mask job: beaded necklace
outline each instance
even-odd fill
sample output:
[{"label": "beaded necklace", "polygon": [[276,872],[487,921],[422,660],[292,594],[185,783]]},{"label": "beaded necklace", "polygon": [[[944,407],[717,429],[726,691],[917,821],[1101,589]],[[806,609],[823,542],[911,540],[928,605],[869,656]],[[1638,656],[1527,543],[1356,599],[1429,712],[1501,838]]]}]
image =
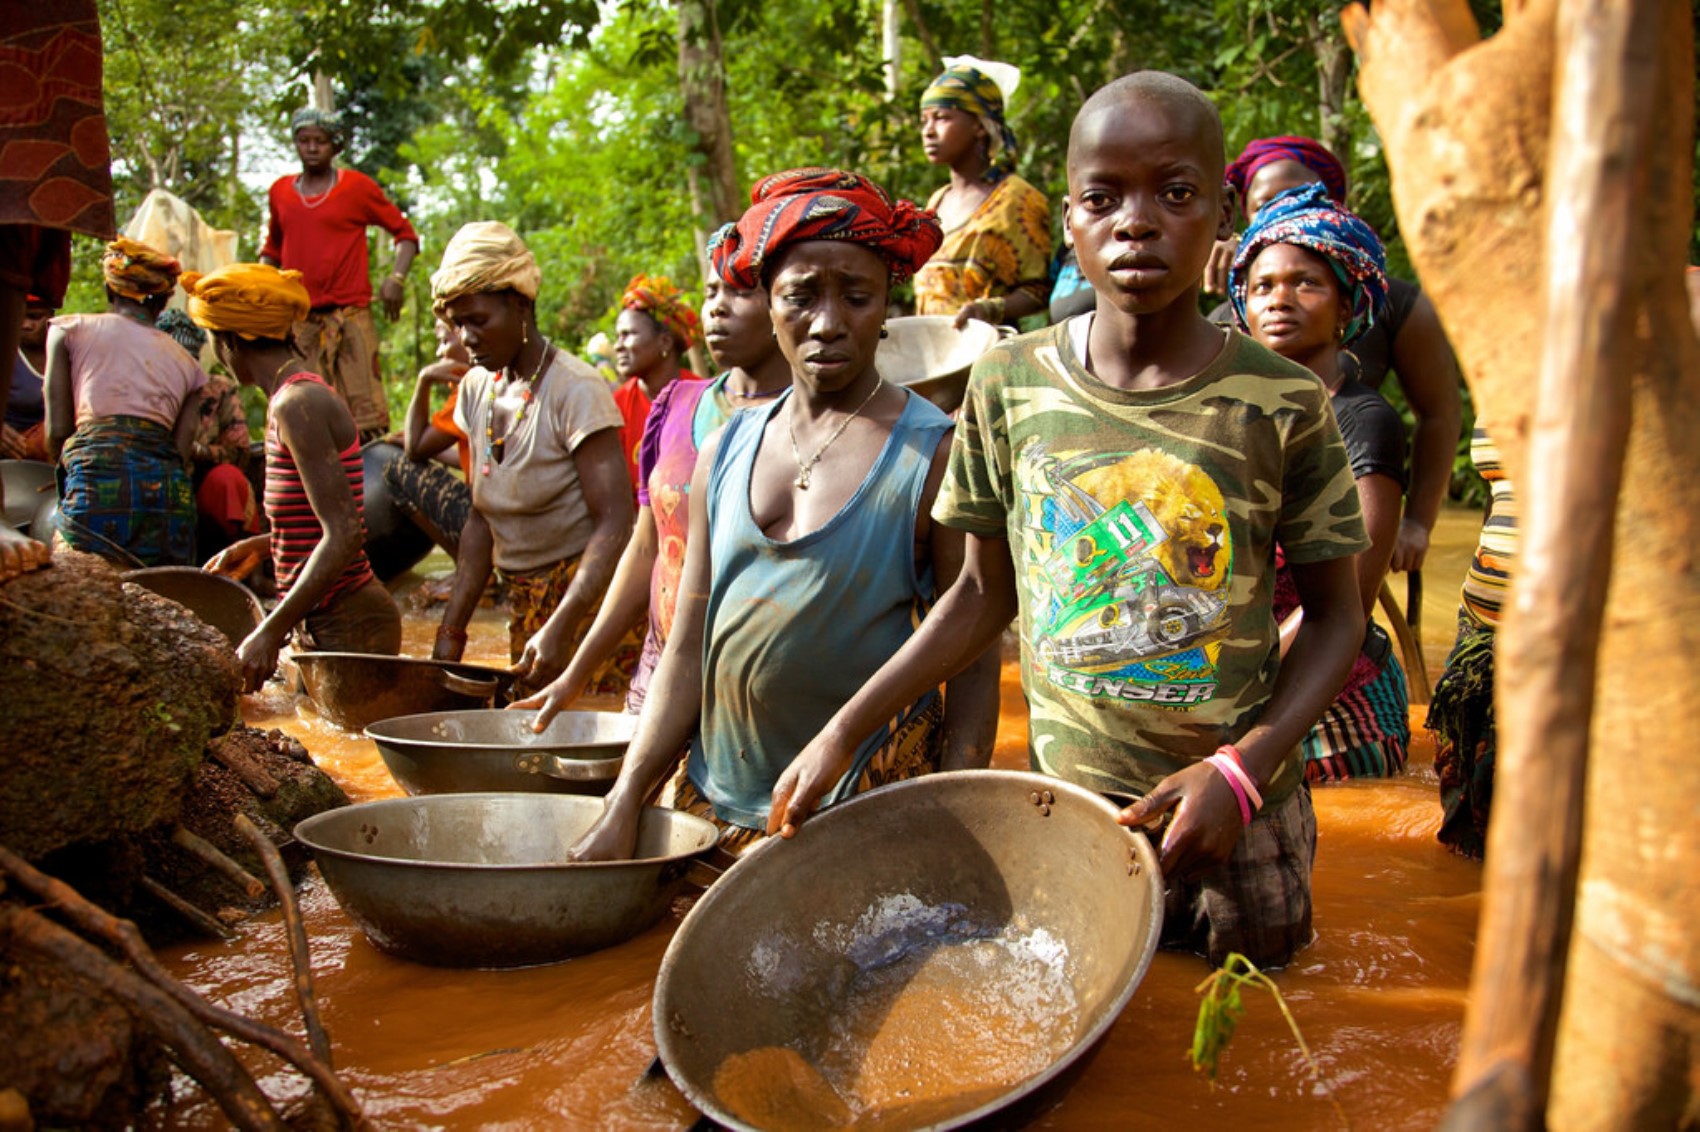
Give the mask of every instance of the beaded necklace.
[{"label": "beaded necklace", "polygon": [[[548,366],[554,347],[550,344],[545,349],[536,370],[528,377],[512,374],[505,366],[496,377],[492,387],[491,402],[486,419],[485,438],[485,458],[480,470],[483,476],[491,475],[492,464],[501,462],[507,440],[515,434],[533,402],[537,384]],[[494,425],[499,387],[510,380],[525,382],[525,387],[521,394],[521,403],[500,437],[495,436]]]}]

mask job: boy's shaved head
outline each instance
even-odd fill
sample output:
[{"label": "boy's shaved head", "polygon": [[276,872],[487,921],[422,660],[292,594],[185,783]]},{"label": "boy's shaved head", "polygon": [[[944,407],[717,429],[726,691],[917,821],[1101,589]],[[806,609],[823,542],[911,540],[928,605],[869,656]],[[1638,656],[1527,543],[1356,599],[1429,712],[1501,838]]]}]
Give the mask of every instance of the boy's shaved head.
[{"label": "boy's shaved head", "polygon": [[1101,87],[1088,98],[1077,114],[1070,134],[1070,166],[1083,123],[1105,111],[1131,111],[1135,105],[1160,107],[1198,143],[1198,153],[1206,172],[1220,183],[1226,167],[1224,135],[1218,111],[1212,102],[1196,87],[1184,79],[1163,71],[1145,70],[1125,75]]}]

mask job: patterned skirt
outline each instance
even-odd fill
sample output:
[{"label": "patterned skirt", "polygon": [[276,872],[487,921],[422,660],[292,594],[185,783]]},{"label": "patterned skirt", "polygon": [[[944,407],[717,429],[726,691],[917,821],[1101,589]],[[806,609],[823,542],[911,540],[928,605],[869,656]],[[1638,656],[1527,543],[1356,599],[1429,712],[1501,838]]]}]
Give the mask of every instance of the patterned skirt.
[{"label": "patterned skirt", "polygon": [[72,548],[102,556],[124,566],[195,565],[196,507],[192,481],[169,429],[146,419],[119,416],[92,420],[80,426],[67,442],[61,455],[59,537]]},{"label": "patterned skirt", "polygon": [[[872,789],[937,771],[940,764],[943,736],[943,702],[935,696],[927,707],[913,714],[875,753],[859,777],[854,794],[858,795]],[[703,796],[689,779],[687,772],[688,760],[682,757],[676,773],[663,789],[659,801],[661,805],[708,819],[722,831],[712,863],[722,868],[767,836],[765,830],[739,826],[718,817],[710,800]]]},{"label": "patterned skirt", "polygon": [[[510,611],[509,618],[510,660],[517,663],[530,639],[542,628],[568,591],[581,559],[575,557],[535,571],[515,573],[497,570],[506,587]],[[599,667],[584,690],[587,695],[625,696],[641,652],[642,628],[634,628],[623,637],[612,656]],[[596,609],[588,611],[575,632],[571,647],[576,651],[595,619]]]},{"label": "patterned skirt", "polygon": [[1494,630],[1476,622],[1460,611],[1458,638],[1434,693],[1424,725],[1437,736],[1436,765],[1444,816],[1437,838],[1457,852],[1476,859],[1483,858],[1492,795],[1497,743],[1494,706]]},{"label": "patterned skirt", "polygon": [[1410,735],[1407,679],[1397,657],[1390,653],[1375,676],[1358,688],[1350,688],[1337,697],[1302,741],[1307,783],[1323,783],[1355,778],[1390,777],[1400,773],[1406,765]]}]

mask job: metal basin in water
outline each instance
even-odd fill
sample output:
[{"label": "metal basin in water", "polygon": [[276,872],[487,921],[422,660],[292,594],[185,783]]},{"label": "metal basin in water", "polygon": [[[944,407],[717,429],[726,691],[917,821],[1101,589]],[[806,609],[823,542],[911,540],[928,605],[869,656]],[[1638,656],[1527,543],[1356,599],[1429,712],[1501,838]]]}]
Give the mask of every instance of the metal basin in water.
[{"label": "metal basin in water", "polygon": [[474,664],[426,659],[328,651],[295,653],[292,658],[300,671],[305,689],[321,714],[339,726],[355,732],[381,720],[422,713],[483,708],[504,703],[511,697],[514,677],[505,670]]},{"label": "metal basin in water", "polygon": [[1091,792],[1043,776],[998,770],[931,775],[870,792],[814,817],[791,843],[772,841],[754,847],[698,901],[671,942],[657,981],[652,1012],[660,1057],[685,1096],[715,1122],[734,1128],[825,1126],[866,1121],[893,1128],[954,1127],[1045,1100],[1066,1087],[1127,1004],[1152,959],[1161,931],[1163,889],[1157,859],[1147,839],[1114,824],[1115,807]]},{"label": "metal basin in water", "polygon": [[[53,464],[31,460],[0,460],[0,488],[4,494],[4,519],[8,525],[20,529],[28,528],[45,500],[56,499],[55,472]],[[41,532],[34,535],[39,539],[51,532]]]},{"label": "metal basin in water", "polygon": [[888,336],[879,343],[877,358],[878,369],[887,380],[907,386],[947,412],[953,412],[962,403],[970,366],[999,340],[999,330],[988,323],[972,319],[959,331],[950,316],[909,316],[889,319],[886,326]]},{"label": "metal basin in water", "polygon": [[648,807],[640,822],[636,859],[623,862],[568,863],[567,851],[603,811],[600,799],[557,795],[488,793],[446,795],[367,802],[319,814],[296,825],[295,838],[310,848],[336,899],[375,945],[402,958],[436,966],[501,968],[549,963],[617,944],[654,924],[678,892],[692,859],[713,847],[718,831],[704,818]]},{"label": "metal basin in water", "polygon": [[394,780],[410,795],[495,791],[605,794],[618,776],[623,757],[636,729],[637,717],[613,712],[571,711],[560,713],[540,735],[531,731],[532,711],[472,710],[422,714],[378,721],[364,730],[375,743]]},{"label": "metal basin in water", "polygon": [[237,581],[190,566],[163,566],[132,570],[123,574],[123,581],[134,583],[160,596],[184,606],[203,621],[217,629],[229,640],[234,649],[263,621],[264,611],[255,595]]}]

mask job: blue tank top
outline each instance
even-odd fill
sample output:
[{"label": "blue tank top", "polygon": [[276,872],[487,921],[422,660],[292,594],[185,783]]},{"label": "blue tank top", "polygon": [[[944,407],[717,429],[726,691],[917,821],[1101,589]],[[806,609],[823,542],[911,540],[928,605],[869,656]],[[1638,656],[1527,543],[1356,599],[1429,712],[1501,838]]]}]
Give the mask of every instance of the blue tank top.
[{"label": "blue tank top", "polygon": [[[764,828],[776,779],[799,751],[910,637],[936,593],[931,568],[916,573],[913,535],[930,462],[951,421],[934,406],[913,393],[863,483],[841,510],[821,528],[789,542],[774,541],[761,532],[750,510],[750,484],[764,428],[791,395],[788,391],[770,409],[736,413],[725,427],[709,481],[708,507],[712,573],[704,637],[704,694],[700,729],[691,742],[687,769],[690,780],[723,820],[748,828]],[[890,736],[889,725],[863,743],[848,774],[822,802],[827,806],[848,796],[871,758]],[[929,706],[936,690],[911,707],[896,723]]]}]

